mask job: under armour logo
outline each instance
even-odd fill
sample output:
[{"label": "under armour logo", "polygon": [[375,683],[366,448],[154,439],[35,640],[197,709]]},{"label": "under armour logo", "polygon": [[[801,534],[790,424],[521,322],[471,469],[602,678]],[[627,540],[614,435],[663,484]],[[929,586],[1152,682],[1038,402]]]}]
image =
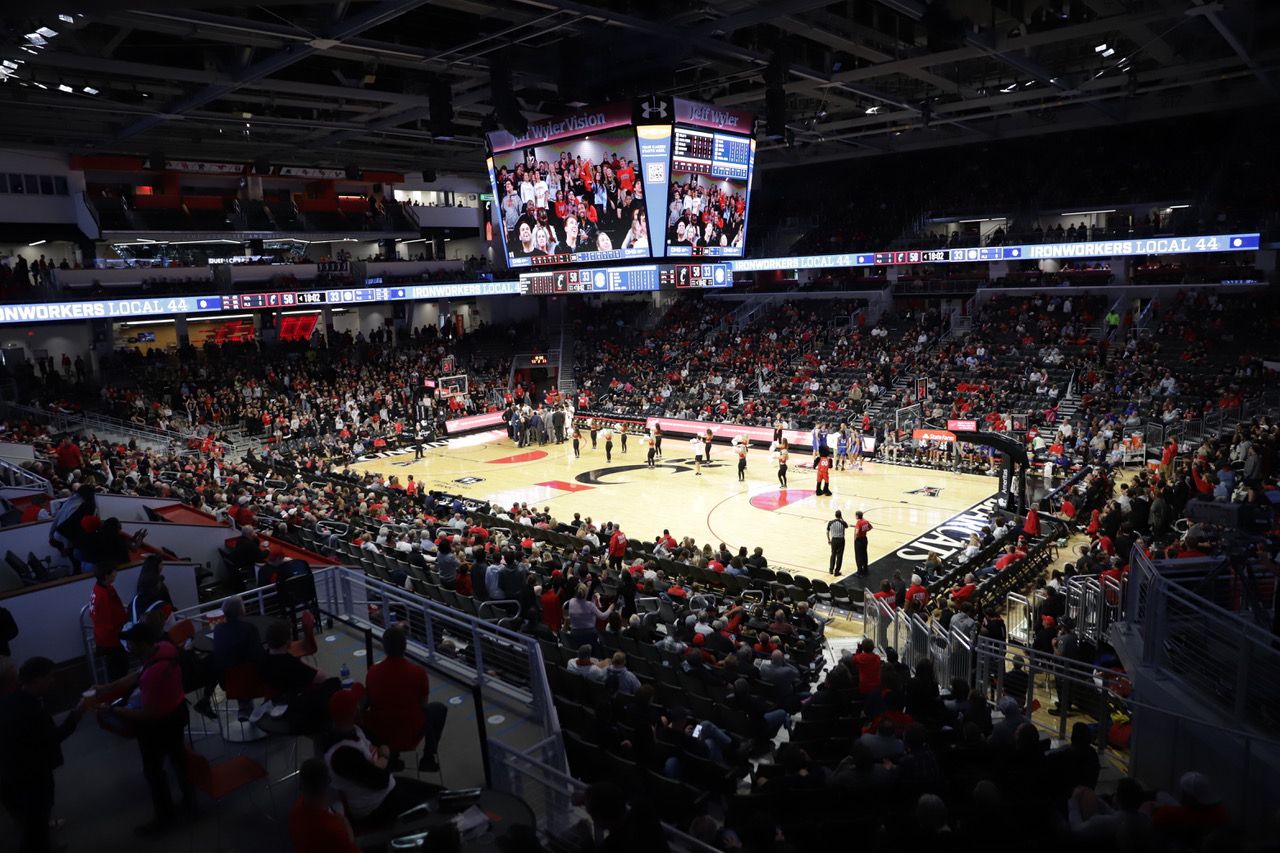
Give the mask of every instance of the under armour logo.
[{"label": "under armour logo", "polygon": [[668,115],[668,111],[666,102],[656,96],[651,98],[641,106],[642,114],[642,118],[649,119],[655,117],[665,119]]}]

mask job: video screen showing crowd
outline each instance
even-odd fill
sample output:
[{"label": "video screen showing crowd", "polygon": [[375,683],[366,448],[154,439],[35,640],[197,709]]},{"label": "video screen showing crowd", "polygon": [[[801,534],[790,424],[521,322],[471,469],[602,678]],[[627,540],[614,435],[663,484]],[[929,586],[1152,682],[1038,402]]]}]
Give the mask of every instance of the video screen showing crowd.
[{"label": "video screen showing crowd", "polygon": [[571,261],[575,255],[588,255],[581,260],[599,261],[613,258],[649,256],[648,224],[633,135],[624,132],[526,148],[507,153],[505,162],[495,163],[495,179],[501,193],[500,207],[507,250],[510,258],[563,258]]},{"label": "video screen showing crowd", "polygon": [[715,178],[695,173],[675,173],[669,195],[667,231],[668,254],[706,255],[707,248],[720,249],[709,254],[741,254],[745,231],[747,187],[745,181]]}]

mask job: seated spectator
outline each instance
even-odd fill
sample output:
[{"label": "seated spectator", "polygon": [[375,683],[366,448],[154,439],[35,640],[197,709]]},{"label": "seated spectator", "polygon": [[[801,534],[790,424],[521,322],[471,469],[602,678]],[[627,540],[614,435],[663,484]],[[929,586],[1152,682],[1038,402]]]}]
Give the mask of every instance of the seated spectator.
[{"label": "seated spectator", "polygon": [[[421,770],[439,772],[438,746],[445,727],[448,709],[444,703],[429,701],[430,691],[429,677],[425,668],[407,659],[407,632],[401,624],[384,631],[382,642],[386,657],[370,668],[367,678],[365,724],[375,740],[405,742],[422,739],[423,751],[419,764]],[[394,753],[391,757],[391,765],[403,766]]]},{"label": "seated spectator", "polygon": [[588,644],[580,645],[577,657],[565,667],[573,675],[585,678],[589,681],[600,684],[605,684],[605,672],[604,667],[592,658],[592,647]]},{"label": "seated spectator", "polygon": [[[212,659],[218,673],[225,677],[226,672],[234,667],[259,665],[264,657],[262,640],[254,624],[244,621],[245,610],[243,600],[234,595],[223,602],[224,621],[215,626],[213,634],[213,648]],[[249,719],[253,710],[253,699],[239,699],[239,719],[244,722]]]},{"label": "seated spectator", "polygon": [[321,741],[321,751],[330,773],[332,787],[341,796],[352,825],[358,832],[384,828],[394,823],[400,814],[424,802],[436,794],[441,788],[417,779],[394,776],[389,767],[390,751],[385,747],[376,747],[357,724],[360,701],[364,693],[362,686],[351,689],[341,689],[331,696],[327,704],[333,732]]},{"label": "seated spectator", "polygon": [[299,770],[299,795],[290,809],[289,820],[290,839],[296,853],[360,853],[360,847],[356,844],[354,830],[344,814],[343,807],[330,784],[329,770],[323,758],[313,757],[303,762]]},{"label": "seated spectator", "polygon": [[867,750],[873,761],[897,761],[905,752],[905,746],[902,740],[898,736],[896,728],[892,720],[884,719],[879,724],[875,732],[861,734],[856,743]]},{"label": "seated spectator", "polygon": [[297,732],[318,733],[323,726],[328,698],[341,687],[340,679],[327,677],[324,673],[308,665],[290,652],[290,628],[284,620],[274,620],[268,627],[266,633],[267,654],[259,661],[258,670],[263,682],[273,693],[272,701],[274,705],[285,705],[288,709],[286,715]]},{"label": "seated spectator", "polygon": [[603,670],[604,674],[603,685],[612,693],[624,696],[633,695],[641,686],[638,678],[626,668],[626,654],[619,651],[614,653],[608,666]]}]

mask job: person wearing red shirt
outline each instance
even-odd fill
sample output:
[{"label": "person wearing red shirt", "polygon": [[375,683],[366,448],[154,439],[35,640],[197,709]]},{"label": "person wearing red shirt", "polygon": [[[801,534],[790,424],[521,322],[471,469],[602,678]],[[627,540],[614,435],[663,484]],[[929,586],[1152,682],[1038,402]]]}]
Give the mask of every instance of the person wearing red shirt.
[{"label": "person wearing red shirt", "polygon": [[891,609],[896,609],[897,605],[896,594],[889,579],[881,580],[880,590],[873,594],[873,598],[881,600],[885,602],[887,607]]},{"label": "person wearing red shirt", "polygon": [[620,188],[625,191],[630,191],[633,189],[635,180],[635,171],[629,160],[623,167],[619,169],[617,174]]},{"label": "person wearing red shirt", "polygon": [[976,578],[974,574],[970,573],[965,575],[963,584],[952,589],[950,594],[953,602],[958,605],[973,598],[977,590]]},{"label": "person wearing red shirt", "polygon": [[855,561],[857,568],[857,575],[865,578],[868,573],[868,540],[867,535],[873,528],[870,522],[866,521],[861,510],[855,512],[854,535],[854,543]]},{"label": "person wearing red shirt", "polygon": [[64,477],[72,471],[80,468],[83,462],[82,454],[78,446],[68,438],[64,438],[55,451],[56,463],[59,475]]},{"label": "person wearing red shirt", "polygon": [[1028,510],[1024,524],[1023,531],[1028,537],[1038,537],[1041,532],[1040,520],[1036,509],[1033,507]]},{"label": "person wearing red shirt", "polygon": [[539,599],[543,622],[554,634],[559,634],[562,626],[564,608],[558,590],[558,583],[554,580],[546,586]]},{"label": "person wearing red shirt", "polygon": [[1178,448],[1175,440],[1171,439],[1167,443],[1162,452],[1160,469],[1162,475],[1167,482],[1172,482],[1173,464],[1176,457]]},{"label": "person wearing red shirt", "polygon": [[340,809],[334,809],[338,802],[330,787],[329,771],[322,758],[313,757],[304,761],[299,770],[299,795],[292,806],[289,815],[289,827],[290,837],[295,853],[359,853],[360,847],[355,843],[353,829]]},{"label": "person wearing red shirt", "polygon": [[874,641],[864,638],[852,658],[858,678],[858,691],[864,697],[872,696],[880,691],[882,660],[874,651]]},{"label": "person wearing red shirt", "polygon": [[129,661],[120,639],[120,633],[128,621],[128,614],[114,585],[116,578],[116,569],[113,563],[102,563],[95,574],[97,579],[91,593],[90,614],[97,651],[105,660],[108,678],[113,681],[124,677],[128,670]]},{"label": "person wearing red shirt", "polygon": [[929,593],[921,578],[918,574],[913,574],[911,578],[911,584],[906,591],[905,602],[916,602],[922,607],[927,605],[929,600]]},{"label": "person wearing red shirt", "polygon": [[403,625],[397,625],[385,630],[382,640],[386,658],[370,668],[366,680],[366,693],[368,704],[364,717],[365,728],[376,741],[395,741],[403,743],[417,739],[423,739],[423,754],[419,762],[419,769],[435,772],[439,770],[438,745],[445,726],[448,708],[442,703],[429,701],[429,678],[425,668],[405,658],[407,639]]},{"label": "person wearing red shirt", "polygon": [[677,542],[667,529],[663,529],[662,544],[672,551],[676,550],[679,547]]},{"label": "person wearing red shirt", "polygon": [[621,570],[623,559],[625,556],[628,545],[628,539],[620,528],[616,528],[610,539],[608,544],[609,566],[617,571]]},{"label": "person wearing red shirt", "polygon": [[724,564],[713,558],[708,563],[707,568],[718,573],[722,573],[726,570]]},{"label": "person wearing red shirt", "polygon": [[1018,554],[1013,545],[1006,545],[1003,554],[996,560],[995,565],[996,571],[1002,571],[1007,568],[1019,558]]}]

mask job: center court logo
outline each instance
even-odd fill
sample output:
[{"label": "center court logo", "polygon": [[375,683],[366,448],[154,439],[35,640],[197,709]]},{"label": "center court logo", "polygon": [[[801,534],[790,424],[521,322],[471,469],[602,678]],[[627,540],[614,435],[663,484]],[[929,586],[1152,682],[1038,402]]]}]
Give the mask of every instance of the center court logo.
[{"label": "center court logo", "polygon": [[471,476],[467,476],[453,480],[453,483],[464,485],[473,485],[484,481],[484,478]]}]

